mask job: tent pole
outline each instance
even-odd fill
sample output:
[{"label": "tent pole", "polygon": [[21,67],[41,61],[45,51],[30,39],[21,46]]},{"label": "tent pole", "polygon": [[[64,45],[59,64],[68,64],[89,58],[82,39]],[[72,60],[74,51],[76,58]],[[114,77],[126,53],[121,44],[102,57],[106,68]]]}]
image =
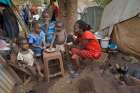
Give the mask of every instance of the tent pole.
[{"label": "tent pole", "polygon": [[110,37],[112,33],[114,25],[111,25],[109,28],[108,38],[109,37]]}]

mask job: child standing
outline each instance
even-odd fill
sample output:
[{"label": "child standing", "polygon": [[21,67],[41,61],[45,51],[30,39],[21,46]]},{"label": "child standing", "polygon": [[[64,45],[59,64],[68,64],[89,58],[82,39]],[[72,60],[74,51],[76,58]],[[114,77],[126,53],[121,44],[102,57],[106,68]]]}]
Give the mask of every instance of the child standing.
[{"label": "child standing", "polygon": [[57,49],[61,51],[61,52],[65,52],[65,48],[64,44],[66,43],[67,39],[67,34],[64,28],[64,24],[60,21],[57,21],[56,24],[56,32],[54,34],[54,38],[51,45],[53,45],[53,42],[55,44],[56,48]]},{"label": "child standing", "polygon": [[[35,56],[37,60],[35,61],[37,61],[36,64],[37,69],[40,76],[43,77],[44,76],[41,71],[41,64],[43,64],[42,61],[43,63],[41,56],[42,58],[42,53],[44,48],[45,48],[46,43],[45,42],[45,33],[43,31],[42,32],[38,23],[35,23],[34,26],[34,32],[32,32],[29,36],[28,43],[29,41],[30,46],[32,49],[34,53],[34,57]],[[40,60],[38,60],[39,57]]]}]

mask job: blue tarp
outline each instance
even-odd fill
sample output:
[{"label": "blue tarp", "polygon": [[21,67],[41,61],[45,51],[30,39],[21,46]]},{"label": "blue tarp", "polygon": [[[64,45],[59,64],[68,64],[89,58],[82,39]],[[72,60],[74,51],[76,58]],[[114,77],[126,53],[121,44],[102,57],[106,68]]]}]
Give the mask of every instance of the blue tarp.
[{"label": "blue tarp", "polygon": [[11,5],[11,2],[13,1],[9,0],[0,0],[0,3],[7,5]]}]

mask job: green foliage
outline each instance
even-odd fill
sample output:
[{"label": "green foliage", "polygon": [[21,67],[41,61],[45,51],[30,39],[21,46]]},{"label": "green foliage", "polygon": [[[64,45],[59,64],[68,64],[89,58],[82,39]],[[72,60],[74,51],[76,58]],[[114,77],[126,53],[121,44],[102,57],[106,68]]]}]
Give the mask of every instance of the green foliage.
[{"label": "green foliage", "polygon": [[95,0],[98,5],[102,7],[104,7],[112,1],[113,0]]}]

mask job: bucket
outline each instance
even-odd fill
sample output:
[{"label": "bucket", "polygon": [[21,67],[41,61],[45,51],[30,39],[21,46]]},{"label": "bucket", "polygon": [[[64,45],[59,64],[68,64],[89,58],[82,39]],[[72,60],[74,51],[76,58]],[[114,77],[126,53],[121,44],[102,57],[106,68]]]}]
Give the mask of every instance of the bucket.
[{"label": "bucket", "polygon": [[110,38],[106,37],[108,38],[101,39],[100,44],[101,42],[101,47],[104,48],[108,48],[109,44],[109,42]]}]

